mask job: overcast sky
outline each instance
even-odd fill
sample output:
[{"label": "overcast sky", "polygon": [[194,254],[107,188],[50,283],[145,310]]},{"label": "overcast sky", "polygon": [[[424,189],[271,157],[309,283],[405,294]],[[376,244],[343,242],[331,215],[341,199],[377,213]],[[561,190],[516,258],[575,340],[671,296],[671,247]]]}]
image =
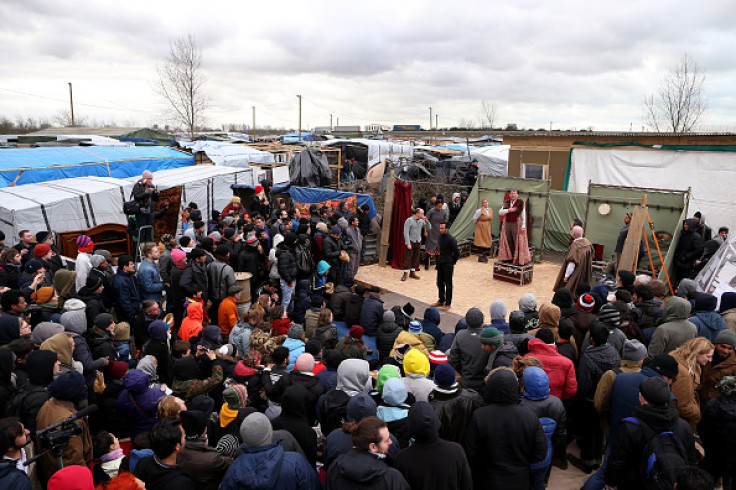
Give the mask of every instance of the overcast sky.
[{"label": "overcast sky", "polygon": [[462,119],[479,120],[481,99],[497,103],[497,125],[516,123],[523,128],[544,128],[614,130],[642,130],[641,100],[686,52],[707,71],[706,90],[710,108],[703,129],[736,131],[736,56],[736,12],[732,1],[687,2],[683,1],[552,2],[428,1],[407,0],[356,2],[347,1],[195,2],[176,1],[0,0],[3,20],[0,24],[0,116],[50,117],[68,108],[68,83],[73,82],[76,114],[122,125],[149,125],[160,121],[161,108],[152,87],[156,79],[156,65],[166,58],[170,39],[194,34],[202,50],[210,106],[205,115],[210,125],[251,123],[251,106],[256,106],[258,125],[297,127],[297,94],[303,95],[303,128],[328,125],[331,112],[341,125],[389,124],[429,124],[429,106],[438,114],[440,127],[456,125]]}]

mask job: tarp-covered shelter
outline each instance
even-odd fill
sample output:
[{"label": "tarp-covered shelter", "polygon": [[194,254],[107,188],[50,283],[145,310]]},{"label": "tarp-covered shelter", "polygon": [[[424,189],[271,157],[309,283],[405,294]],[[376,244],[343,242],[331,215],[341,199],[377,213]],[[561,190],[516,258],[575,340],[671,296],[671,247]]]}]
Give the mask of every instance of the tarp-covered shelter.
[{"label": "tarp-covered shelter", "polygon": [[256,149],[245,145],[214,141],[203,140],[185,144],[193,153],[204,152],[207,156],[214,164],[219,166],[240,167],[249,167],[251,163],[262,164],[270,164],[275,163],[274,154]]},{"label": "tarp-covered shelter", "polygon": [[[120,179],[105,177],[79,177],[11,187],[0,189],[0,228],[6,235],[8,245],[17,240],[18,232],[23,229],[30,229],[33,233],[44,230],[52,230],[58,232],[82,230],[106,223],[127,224],[127,219],[122,210],[123,202],[129,200],[133,185],[139,176],[128,179]],[[170,207],[169,215],[171,219],[166,232],[172,233],[180,226],[178,210],[190,202],[195,201],[205,216],[210,216],[212,209],[222,210],[232,198],[231,186],[237,184],[252,185],[252,169],[209,166],[193,166],[154,172],[153,182],[163,196],[159,203],[168,202]]]},{"label": "tarp-covered shelter", "polygon": [[715,295],[720,299],[721,295],[725,292],[736,292],[736,233],[731,232],[728,238],[710,260],[706,266],[695,278],[699,290]]},{"label": "tarp-covered shelter", "polygon": [[175,143],[176,139],[171,135],[149,128],[142,128],[122,135],[119,139],[120,141],[138,143],[148,143],[166,146]]},{"label": "tarp-covered shelter", "polygon": [[474,148],[471,145],[470,152],[470,159],[478,159],[478,167],[480,172],[492,176],[508,176],[508,164],[510,145],[493,145]]},{"label": "tarp-covered shelter", "polygon": [[331,184],[332,174],[327,157],[324,152],[311,148],[306,148],[293,157],[289,165],[289,172],[290,182],[295,185],[310,187],[318,187]]},{"label": "tarp-covered shelter", "polygon": [[300,132],[295,132],[280,136],[278,139],[285,143],[296,143],[302,141],[316,141],[322,139],[317,137],[313,133],[309,132],[302,132],[300,137]]},{"label": "tarp-covered shelter", "polygon": [[155,171],[189,166],[194,165],[194,158],[186,153],[165,147],[95,147],[86,147],[24,148],[8,149],[0,150],[0,187],[29,184],[76,177],[88,176],[126,178],[139,175],[145,170]]},{"label": "tarp-covered shelter", "polygon": [[707,225],[715,229],[721,226],[733,227],[736,223],[736,195],[733,191],[733,184],[736,180],[736,146],[720,145],[691,145],[683,146],[665,145],[651,146],[631,143],[619,144],[598,144],[584,143],[571,149],[568,164],[565,189],[574,192],[585,192],[589,183],[636,187],[654,187],[662,189],[691,189],[692,194],[689,205],[688,216],[699,210],[705,217]]},{"label": "tarp-covered shelter", "polygon": [[336,139],[323,142],[323,146],[337,147],[341,149],[341,154],[343,159],[355,159],[356,166],[353,169],[354,176],[358,179],[364,178],[368,170],[375,165],[388,159],[395,161],[403,158],[409,161],[413,158],[414,147],[389,141],[362,139]]}]

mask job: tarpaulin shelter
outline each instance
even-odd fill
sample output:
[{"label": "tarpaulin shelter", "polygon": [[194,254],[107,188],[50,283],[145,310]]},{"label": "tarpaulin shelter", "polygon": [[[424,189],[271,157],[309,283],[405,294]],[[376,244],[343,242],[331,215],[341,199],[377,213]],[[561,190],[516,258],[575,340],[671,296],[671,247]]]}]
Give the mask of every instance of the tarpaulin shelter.
[{"label": "tarpaulin shelter", "polygon": [[725,292],[736,292],[736,233],[731,232],[729,236],[713,256],[708,263],[695,278],[699,290],[715,295],[720,299],[721,295]]},{"label": "tarpaulin shelter", "polygon": [[289,166],[289,172],[290,182],[296,185],[310,187],[318,187],[331,184],[332,174],[326,155],[321,151],[311,148],[306,148],[293,156]]},{"label": "tarpaulin shelter", "polygon": [[137,143],[149,143],[167,146],[175,142],[176,138],[168,134],[149,128],[143,128],[125,134],[118,138],[121,141],[125,141]]},{"label": "tarpaulin shelter", "polygon": [[1,150],[0,155],[0,187],[29,184],[76,177],[89,176],[123,178],[138,176],[145,170],[155,171],[190,166],[194,165],[194,158],[186,153],[165,147],[93,147],[18,148]]},{"label": "tarpaulin shelter", "polygon": [[362,179],[370,168],[386,159],[394,160],[398,160],[402,158],[409,160],[413,158],[414,146],[394,143],[389,141],[362,139],[335,139],[320,143],[324,146],[337,147],[341,148],[341,154],[343,159],[355,159],[356,164],[352,171],[357,179]]},{"label": "tarpaulin shelter", "polygon": [[690,217],[696,211],[700,211],[706,219],[706,224],[715,229],[721,226],[733,226],[736,222],[736,195],[733,191],[733,184],[736,180],[736,145],[659,145],[655,146],[632,143],[614,144],[597,144],[576,142],[569,155],[565,184],[565,189],[574,192],[586,192],[588,182],[618,186],[639,187],[654,187],[662,189],[691,189],[691,198],[687,212]]},{"label": "tarpaulin shelter", "polygon": [[246,145],[215,141],[210,141],[202,140],[183,144],[194,153],[204,152],[207,156],[214,164],[219,166],[240,167],[249,167],[251,163],[268,164],[275,163],[275,159],[273,154],[250,147]]},{"label": "tarpaulin shelter", "polygon": [[317,137],[312,133],[308,132],[301,132],[301,139],[299,131],[293,133],[285,134],[278,138],[285,143],[296,143],[302,141],[315,141],[321,139]]}]

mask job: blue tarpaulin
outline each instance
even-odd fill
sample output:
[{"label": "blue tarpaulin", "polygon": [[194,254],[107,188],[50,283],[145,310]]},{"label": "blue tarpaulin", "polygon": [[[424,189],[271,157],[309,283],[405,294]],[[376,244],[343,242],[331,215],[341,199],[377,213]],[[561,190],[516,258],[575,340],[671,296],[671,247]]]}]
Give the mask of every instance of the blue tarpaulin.
[{"label": "blue tarpaulin", "polygon": [[19,185],[43,182],[75,177],[92,176],[126,178],[140,175],[145,170],[155,171],[195,165],[194,157],[182,152],[166,147],[157,146],[143,147],[107,147],[93,146],[86,147],[17,148],[0,150],[0,187],[6,187],[12,184]]},{"label": "blue tarpaulin", "polygon": [[[376,217],[377,212],[372,197],[366,194],[337,191],[331,189],[291,186],[287,189],[277,191],[280,192],[285,192],[290,194],[293,201],[300,203],[320,203],[328,200],[345,199],[355,195],[357,207],[361,207],[364,203],[369,206],[369,214],[370,218]],[[231,186],[234,188],[248,188],[253,189],[253,185],[243,185],[240,184]]]}]

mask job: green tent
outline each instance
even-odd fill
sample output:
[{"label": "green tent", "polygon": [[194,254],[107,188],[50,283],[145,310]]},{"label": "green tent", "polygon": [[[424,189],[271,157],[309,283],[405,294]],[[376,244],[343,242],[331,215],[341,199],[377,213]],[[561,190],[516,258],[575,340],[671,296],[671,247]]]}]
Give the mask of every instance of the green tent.
[{"label": "green tent", "polygon": [[154,141],[158,141],[162,145],[169,145],[169,140],[173,140],[177,139],[170,135],[153,129],[147,128],[142,128],[120,136],[119,138],[126,138],[145,139]]}]

